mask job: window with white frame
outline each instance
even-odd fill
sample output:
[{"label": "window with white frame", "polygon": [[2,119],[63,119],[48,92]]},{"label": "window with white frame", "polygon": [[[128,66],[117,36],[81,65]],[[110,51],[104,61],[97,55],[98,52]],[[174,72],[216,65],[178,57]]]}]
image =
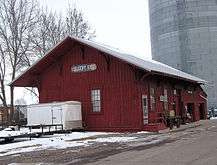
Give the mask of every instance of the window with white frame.
[{"label": "window with white frame", "polygon": [[101,110],[101,97],[100,90],[98,89],[93,89],[95,90],[91,90],[91,95],[92,109],[93,112],[100,112]]},{"label": "window with white frame", "polygon": [[156,107],[155,98],[155,89],[152,87],[150,87],[150,109],[151,111],[155,111]]}]

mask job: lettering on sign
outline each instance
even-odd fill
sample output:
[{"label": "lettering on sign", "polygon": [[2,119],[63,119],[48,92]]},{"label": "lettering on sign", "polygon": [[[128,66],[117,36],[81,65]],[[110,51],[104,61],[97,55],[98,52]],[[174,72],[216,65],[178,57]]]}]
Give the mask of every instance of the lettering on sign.
[{"label": "lettering on sign", "polygon": [[160,97],[160,101],[165,102],[167,102],[167,96],[165,96],[161,95]]},{"label": "lettering on sign", "polygon": [[71,68],[71,71],[75,73],[86,72],[93,71],[97,69],[97,68],[96,64],[81,64],[77,65],[73,65]]}]

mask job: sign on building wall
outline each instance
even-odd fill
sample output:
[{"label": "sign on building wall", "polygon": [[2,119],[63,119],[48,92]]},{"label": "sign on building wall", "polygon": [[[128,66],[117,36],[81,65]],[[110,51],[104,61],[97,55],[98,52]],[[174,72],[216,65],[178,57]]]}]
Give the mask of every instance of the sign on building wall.
[{"label": "sign on building wall", "polygon": [[86,72],[93,71],[97,69],[97,68],[96,64],[81,64],[77,65],[73,65],[71,68],[71,71],[75,73]]},{"label": "sign on building wall", "polygon": [[160,97],[160,101],[165,102],[167,102],[168,101],[167,96],[161,95]]}]

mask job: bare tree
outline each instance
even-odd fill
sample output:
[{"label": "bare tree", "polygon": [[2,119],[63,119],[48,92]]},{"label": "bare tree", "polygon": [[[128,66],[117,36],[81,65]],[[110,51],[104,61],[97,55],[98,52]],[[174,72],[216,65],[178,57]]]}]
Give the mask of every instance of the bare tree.
[{"label": "bare tree", "polygon": [[[65,32],[65,27],[61,15],[57,15],[56,13],[50,12],[49,13],[47,9],[41,9],[39,16],[39,20],[37,24],[37,28],[33,31],[32,37],[30,39],[32,54],[31,56],[25,56],[24,61],[25,59],[25,65],[29,67],[31,66],[33,62],[44,55],[50,49],[55,45],[61,40],[64,38]],[[38,94],[37,88],[25,88],[32,96],[33,97],[39,99]]]},{"label": "bare tree", "polygon": [[[67,10],[66,16],[62,16],[52,12],[48,12],[48,10],[40,9],[37,0],[0,0],[0,87],[1,85],[0,94],[0,99],[5,107],[7,106],[7,102],[6,98],[5,87],[6,82],[14,80],[16,75],[21,72],[25,68],[31,66],[33,62],[37,59],[42,56],[50,49],[67,35],[76,36],[76,37],[89,39],[95,36],[88,23],[84,18],[82,12],[78,10],[74,7],[69,6]],[[10,85],[10,106],[13,107],[14,105],[14,87]],[[28,88],[32,92],[37,95],[37,92],[35,90]],[[11,121],[14,112],[13,113],[13,108],[10,115],[10,119]]]},{"label": "bare tree", "polygon": [[[28,56],[25,58],[27,66],[31,66],[32,62],[36,60],[36,58],[41,57],[49,50],[66,36],[75,36],[79,38],[91,39],[91,38],[95,37],[95,31],[93,31],[88,23],[84,18],[83,13],[76,8],[69,5],[65,18],[63,18],[62,14],[57,14],[52,12],[48,12],[48,9],[42,9],[39,15],[39,21],[37,25],[37,29],[35,29],[34,33],[30,39],[31,39],[31,45],[33,52],[35,56],[31,56],[31,58]],[[38,93],[35,88],[26,88],[26,90],[30,91],[33,97],[38,97]]]},{"label": "bare tree", "polygon": [[87,20],[85,20],[83,13],[77,9],[77,8],[70,5],[69,5],[67,10],[66,21],[66,35],[75,36],[79,38],[91,39],[91,38],[95,37],[95,31],[91,30],[91,28]]},{"label": "bare tree", "polygon": [[39,18],[39,22],[37,26],[37,29],[35,30],[33,35],[31,39],[32,47],[35,54],[40,57],[42,56],[50,49],[55,45],[62,39],[64,38],[65,29],[63,20],[62,19],[61,15],[57,15],[56,13],[50,12],[49,13],[47,9],[46,10],[42,10],[40,15]]},{"label": "bare tree", "polygon": [[20,98],[15,100],[15,105],[27,105],[26,100],[24,98]]},{"label": "bare tree", "polygon": [[[41,57],[42,56],[50,49],[65,37],[69,35],[70,36],[74,36],[80,38],[84,38],[89,39],[95,37],[95,31],[91,30],[91,28],[87,21],[84,18],[83,13],[76,8],[69,5],[67,12],[65,17],[62,16],[62,14],[57,14],[50,11],[49,13],[47,9],[42,10],[39,16],[40,20],[34,33],[34,34],[31,39],[32,46],[35,54],[36,54]],[[27,58],[28,62],[29,58]],[[31,62],[28,63],[31,64]]]},{"label": "bare tree", "polygon": [[[37,9],[38,5],[35,0],[4,0],[0,2],[0,40],[2,52],[1,52],[5,59],[7,63],[8,70],[6,71],[10,72],[10,81],[14,80],[17,73],[22,69],[23,65],[24,58],[31,53],[29,50],[30,40],[33,29],[34,30],[35,26],[38,21],[37,13]],[[13,110],[14,100],[14,88],[12,85],[10,88],[10,103]],[[10,119],[12,119],[13,114],[12,110]]]},{"label": "bare tree", "polygon": [[6,60],[4,54],[5,54],[4,49],[3,51],[1,44],[0,46],[0,86],[1,84],[0,89],[1,93],[0,94],[0,100],[1,100],[4,107],[7,107],[7,102],[6,98],[5,85],[6,69]]}]

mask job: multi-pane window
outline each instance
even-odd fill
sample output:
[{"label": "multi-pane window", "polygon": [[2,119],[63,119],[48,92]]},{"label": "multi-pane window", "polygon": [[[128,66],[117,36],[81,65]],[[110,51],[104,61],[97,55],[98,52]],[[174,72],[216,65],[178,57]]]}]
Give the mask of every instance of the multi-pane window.
[{"label": "multi-pane window", "polygon": [[151,87],[150,90],[150,107],[151,111],[155,111],[155,105],[156,107],[155,102],[155,89]]},{"label": "multi-pane window", "polygon": [[101,99],[100,90],[98,89],[94,89],[96,90],[91,90],[91,95],[92,109],[93,112],[100,112],[101,110]]},{"label": "multi-pane window", "polygon": [[167,111],[168,109],[168,98],[167,89],[164,89],[164,110]]},{"label": "multi-pane window", "polygon": [[143,122],[144,124],[148,124],[148,106],[147,95],[142,95],[142,103],[143,117]]}]

